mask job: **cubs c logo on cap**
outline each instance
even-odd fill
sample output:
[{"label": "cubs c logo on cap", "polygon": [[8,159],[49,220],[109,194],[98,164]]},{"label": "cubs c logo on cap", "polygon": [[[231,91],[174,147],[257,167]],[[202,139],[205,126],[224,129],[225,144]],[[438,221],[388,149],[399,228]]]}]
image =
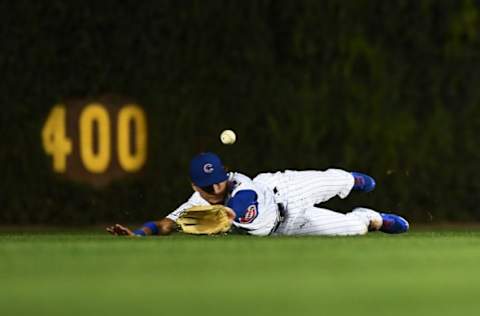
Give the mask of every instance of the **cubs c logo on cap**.
[{"label": "cubs c logo on cap", "polygon": [[214,170],[213,165],[210,163],[208,163],[203,166],[203,170],[204,172],[209,174],[213,172]]},{"label": "cubs c logo on cap", "polygon": [[193,158],[190,163],[189,171],[189,175],[192,182],[197,186],[202,187],[207,186],[225,181],[228,179],[228,176],[219,157],[215,154],[210,152],[199,154]]}]

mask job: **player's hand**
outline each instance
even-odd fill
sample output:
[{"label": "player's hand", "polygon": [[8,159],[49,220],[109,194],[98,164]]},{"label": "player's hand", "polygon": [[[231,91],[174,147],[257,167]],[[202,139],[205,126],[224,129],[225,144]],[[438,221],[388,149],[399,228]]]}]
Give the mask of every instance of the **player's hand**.
[{"label": "player's hand", "polygon": [[134,236],[133,232],[129,229],[119,224],[116,224],[113,226],[106,227],[106,231],[113,235],[118,236]]}]

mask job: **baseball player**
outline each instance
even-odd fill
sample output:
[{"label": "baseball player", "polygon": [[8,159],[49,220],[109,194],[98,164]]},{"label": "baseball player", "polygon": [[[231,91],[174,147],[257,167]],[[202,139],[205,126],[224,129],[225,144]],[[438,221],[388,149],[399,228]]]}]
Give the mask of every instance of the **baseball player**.
[{"label": "baseball player", "polygon": [[193,158],[190,163],[189,173],[192,187],[194,192],[188,200],[164,218],[158,221],[145,223],[141,228],[133,231],[119,224],[106,228],[113,235],[136,235],[140,236],[169,234],[176,229],[176,221],[186,210],[194,206],[223,204],[232,210],[233,227],[237,230],[256,236],[279,235],[318,235],[333,236],[362,235],[370,231],[379,231],[391,234],[408,232],[409,224],[405,219],[395,214],[380,213],[369,208],[359,207],[345,214],[313,206],[337,196],[344,199],[352,191],[371,192],[376,186],[373,178],[365,174],[337,169],[329,169],[325,171],[298,171],[288,170],[281,172],[259,174],[253,179],[236,172],[226,172],[220,159],[215,153],[201,153]]}]

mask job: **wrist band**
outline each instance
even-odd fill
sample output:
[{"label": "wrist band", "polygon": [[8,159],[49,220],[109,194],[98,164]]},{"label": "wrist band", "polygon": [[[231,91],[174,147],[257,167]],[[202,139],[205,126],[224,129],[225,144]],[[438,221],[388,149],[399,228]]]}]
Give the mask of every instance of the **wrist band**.
[{"label": "wrist band", "polygon": [[133,231],[133,234],[137,236],[146,236],[146,235],[145,231],[141,229],[136,229],[138,230]]},{"label": "wrist band", "polygon": [[158,226],[154,223],[156,222],[150,221],[152,222],[148,222],[143,225],[143,227],[149,228],[151,232],[153,235],[157,235],[159,232]]}]

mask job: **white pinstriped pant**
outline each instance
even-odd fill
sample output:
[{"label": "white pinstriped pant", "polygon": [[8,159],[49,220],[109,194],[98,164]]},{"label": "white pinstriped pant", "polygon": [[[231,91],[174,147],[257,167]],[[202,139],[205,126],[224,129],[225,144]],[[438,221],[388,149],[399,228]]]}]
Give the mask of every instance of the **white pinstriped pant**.
[{"label": "white pinstriped pant", "polygon": [[382,220],[378,212],[364,208],[358,208],[347,214],[335,212],[327,209],[315,207],[314,205],[328,200],[335,196],[345,198],[350,192],[354,184],[354,178],[350,173],[339,169],[329,169],[325,171],[296,171],[288,170],[284,172],[268,173],[263,173],[254,178],[255,182],[261,182],[272,189],[276,188],[278,192],[275,197],[277,203],[284,203],[286,211],[286,218],[274,234],[278,235],[358,235],[367,234],[371,220]]}]

